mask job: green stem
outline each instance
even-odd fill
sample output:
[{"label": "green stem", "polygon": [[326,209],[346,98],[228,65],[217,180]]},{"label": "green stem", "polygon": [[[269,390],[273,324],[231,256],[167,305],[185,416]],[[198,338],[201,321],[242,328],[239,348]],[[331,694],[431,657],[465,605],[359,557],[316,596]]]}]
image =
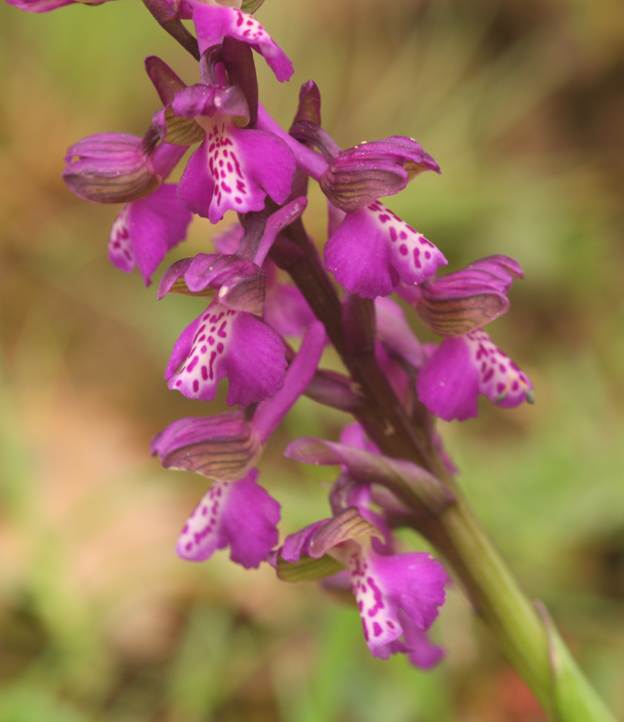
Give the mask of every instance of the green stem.
[{"label": "green stem", "polygon": [[552,720],[559,722],[616,722],[575,663],[551,622],[524,594],[504,561],[484,532],[463,498],[459,494],[456,504],[445,509],[427,529],[419,528],[439,551],[444,554],[461,580],[476,611],[495,637],[504,654],[535,694]]}]

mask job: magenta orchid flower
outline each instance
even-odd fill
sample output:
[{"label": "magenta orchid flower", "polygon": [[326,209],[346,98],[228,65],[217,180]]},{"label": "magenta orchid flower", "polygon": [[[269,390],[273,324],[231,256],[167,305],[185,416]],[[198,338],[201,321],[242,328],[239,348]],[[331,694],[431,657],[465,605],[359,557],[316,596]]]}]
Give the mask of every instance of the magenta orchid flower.
[{"label": "magenta orchid flower", "polygon": [[[195,117],[205,132],[205,139],[189,160],[179,185],[180,196],[192,211],[210,219],[214,223],[218,222],[228,210],[244,213],[263,210],[267,194],[275,203],[283,204],[290,194],[295,171],[295,158],[286,144],[271,133],[250,128],[239,128],[234,121],[235,117],[223,111],[225,103],[222,99],[228,89],[205,86],[195,86],[179,92],[172,104],[173,111],[181,117]],[[202,102],[198,103],[198,96],[202,96]]]},{"label": "magenta orchid flower", "polygon": [[180,202],[176,184],[163,184],[145,198],[132,202],[123,208],[114,222],[110,234],[108,252],[111,263],[121,270],[129,273],[136,267],[140,272],[146,285],[150,284],[152,276],[168,252],[185,238],[192,216],[189,210]]},{"label": "magenta orchid flower", "polygon": [[476,261],[459,271],[427,282],[417,289],[402,289],[402,294],[414,304],[421,317],[435,332],[446,337],[439,346],[430,352],[419,373],[417,387],[419,399],[434,414],[445,420],[463,420],[477,416],[477,400],[479,395],[484,395],[497,405],[506,408],[514,407],[525,401],[532,401],[532,384],[524,372],[494,344],[482,327],[505,313],[509,306],[508,291],[513,281],[523,276],[522,268],[515,260],[506,256],[491,256]]},{"label": "magenta orchid flower", "polygon": [[205,561],[218,549],[230,547],[232,560],[248,568],[257,566],[268,557],[278,540],[277,526],[280,516],[280,505],[257,483],[258,471],[250,468],[256,461],[264,445],[284,416],[305,390],[315,372],[325,344],[325,333],[317,321],[307,332],[299,352],[288,369],[281,390],[271,398],[260,403],[249,422],[239,413],[231,413],[209,418],[187,418],[176,421],[153,440],[152,452],[158,454],[165,467],[196,471],[216,480],[188,519],[180,534],[176,551],[182,558],[191,561]]},{"label": "magenta orchid flower", "polygon": [[167,252],[184,239],[192,217],[190,212],[178,197],[176,184],[161,184],[168,177],[184,154],[186,148],[165,143],[153,147],[154,140],[149,132],[145,138],[124,134],[111,133],[88,136],[72,146],[67,150],[64,181],[77,196],[97,202],[108,203],[127,202],[115,220],[110,233],[108,251],[110,260],[118,269],[128,272],[138,267],[146,285],[150,284],[152,275],[160,264]]},{"label": "magenta orchid flower", "polygon": [[162,298],[181,280],[192,293],[200,293],[208,289],[218,289],[218,295],[201,315],[187,326],[176,342],[166,370],[167,386],[190,398],[209,400],[214,399],[220,379],[227,378],[229,383],[227,400],[229,404],[251,404],[274,394],[282,383],[286,365],[284,344],[278,334],[255,314],[261,313],[263,298],[263,282],[261,270],[254,264],[239,257],[210,254],[199,254],[194,258],[176,263],[163,277],[159,294]]},{"label": "magenta orchid flower", "polygon": [[351,292],[366,298],[372,298],[389,295],[401,283],[412,285],[421,283],[435,273],[440,266],[446,265],[446,259],[434,244],[379,201],[374,202],[346,215],[328,241],[325,247],[325,264],[342,286]]},{"label": "magenta orchid flower", "polygon": [[230,559],[246,568],[254,568],[267,558],[278,540],[277,524],[280,518],[280,504],[257,483],[258,471],[254,469],[237,482],[218,481],[210,488],[188,519],[181,532],[177,547],[178,556],[189,561],[204,561],[210,558],[216,550],[230,547]]},{"label": "magenta orchid flower", "polygon": [[377,198],[395,193],[404,188],[415,174],[428,170],[439,172],[439,165],[412,139],[396,135],[381,141],[365,143],[342,152],[328,167],[319,181],[331,204],[347,213],[341,223],[334,213],[334,229],[325,248],[325,261],[328,268],[348,291],[367,298],[389,295],[401,283],[411,285],[420,284],[435,273],[440,266],[446,265],[446,259],[435,245],[380,202]]},{"label": "magenta orchid flower", "polygon": [[[445,587],[449,580],[441,564],[425,553],[382,554],[374,549],[374,536],[380,534],[374,528],[363,534],[355,523],[359,514],[353,509],[349,509],[336,517],[314,523],[300,531],[287,537],[277,557],[292,564],[306,557],[314,559],[328,554],[346,567],[361,620],[366,643],[374,656],[384,660],[396,653],[405,654],[411,663],[422,668],[428,668],[436,664],[443,655],[443,651],[429,641],[426,634],[438,615],[438,610],[445,600]],[[340,527],[357,528],[360,533],[342,532]]]},{"label": "magenta orchid flower", "polygon": [[222,44],[225,38],[228,37],[248,45],[263,57],[279,81],[288,81],[293,73],[293,67],[291,61],[281,48],[275,43],[260,22],[249,14],[237,8],[204,3],[200,0],[185,0],[183,6],[186,10],[185,17],[192,17],[195,27],[200,50],[202,54],[211,48]]}]

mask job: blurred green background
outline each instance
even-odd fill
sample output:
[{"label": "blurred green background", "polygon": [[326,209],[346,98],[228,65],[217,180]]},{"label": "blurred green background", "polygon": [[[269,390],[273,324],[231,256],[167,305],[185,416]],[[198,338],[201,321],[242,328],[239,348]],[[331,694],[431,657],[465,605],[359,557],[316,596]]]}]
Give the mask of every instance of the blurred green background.
[{"label": "blurred green background", "polygon": [[[220,554],[204,566],[181,563],[173,553],[177,531],[206,484],[188,474],[162,472],[147,451],[149,438],[175,417],[201,413],[199,406],[167,391],[161,377],[173,340],[197,308],[187,297],[155,302],[155,291],[108,265],[105,244],[115,209],[79,202],[60,181],[64,150],[77,138],[106,129],[142,133],[158,104],[141,66],[145,55],[159,53],[190,83],[197,77],[192,62],[156,26],[137,0],[121,0],[98,8],[72,7],[44,16],[28,15],[0,6],[0,306],[0,722],[537,722],[544,719],[529,693],[503,660],[455,588],[433,634],[448,650],[447,660],[431,674],[412,670],[400,658],[381,663],[368,657],[354,609],[338,605],[314,587],[279,584],[269,569],[245,573]],[[268,0],[258,16],[292,57],[297,70],[294,82],[280,87],[261,66],[262,93],[267,106],[286,124],[294,110],[298,83],[314,77],[323,91],[325,126],[344,145],[395,133],[414,135],[441,163],[442,177],[421,177],[389,204],[443,248],[453,267],[490,252],[510,253],[522,262],[528,278],[512,290],[513,310],[491,329],[498,343],[530,372],[536,387],[537,405],[507,412],[485,406],[478,421],[442,428],[468,497],[532,596],[545,600],[589,675],[618,715],[624,715],[624,313],[623,309],[624,7],[620,0],[394,0],[317,0],[313,3]],[[303,433],[334,435],[345,419],[303,400],[264,457],[263,480],[284,505],[284,534],[324,514],[331,472],[317,473],[280,459],[284,442]],[[207,248],[214,229],[198,220],[178,257]],[[320,241],[324,222],[317,199],[308,222]]]}]

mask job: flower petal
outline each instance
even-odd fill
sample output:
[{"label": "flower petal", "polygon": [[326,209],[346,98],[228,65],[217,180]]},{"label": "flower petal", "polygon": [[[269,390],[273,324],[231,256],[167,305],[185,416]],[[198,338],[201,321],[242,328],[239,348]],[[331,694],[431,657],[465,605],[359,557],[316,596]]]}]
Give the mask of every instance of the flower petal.
[{"label": "flower petal", "polygon": [[438,267],[447,263],[441,252],[428,240],[383,205],[377,201],[357,211],[348,213],[325,247],[325,260],[327,266],[346,289],[361,296],[370,298],[389,295],[400,282],[411,284],[420,283],[433,274]]},{"label": "flower petal", "polygon": [[217,223],[228,210],[244,213],[263,210],[267,193],[276,203],[282,204],[290,194],[296,165],[293,154],[282,141],[267,132],[247,129],[240,130],[223,122],[216,122],[208,133],[205,141],[191,157],[180,183],[180,191],[184,200],[193,211]]},{"label": "flower petal", "polygon": [[237,316],[233,325],[233,334],[232,345],[237,351],[229,354],[227,358],[228,377],[230,382],[227,400],[229,404],[248,405],[273,395],[281,386],[286,369],[285,348],[282,339],[265,323],[249,313],[240,312]]},{"label": "flower petal", "polygon": [[479,392],[479,374],[471,359],[470,351],[464,337],[451,337],[444,340],[425,364],[418,377],[417,390],[419,399],[433,414],[447,421],[455,419],[463,420],[477,416],[477,400]]},{"label": "flower petal", "polygon": [[515,363],[495,345],[487,333],[483,331],[473,331],[466,336],[470,345],[473,363],[478,364],[480,381],[479,386],[480,393],[488,397],[491,401],[504,408],[513,408],[529,398],[532,388],[531,382]]},{"label": "flower petal", "polygon": [[378,201],[367,206],[367,210],[376,223],[379,233],[383,234],[389,245],[391,262],[402,282],[409,284],[416,284],[422,282],[434,274],[439,267],[447,264],[447,260],[436,246]]},{"label": "flower petal", "polygon": [[202,561],[208,559],[216,550],[229,546],[231,560],[247,568],[254,568],[267,558],[278,540],[277,524],[280,518],[280,505],[256,481],[258,474],[257,470],[252,470],[241,480],[234,482],[216,482],[207,493],[189,518],[181,533],[177,546],[178,554],[189,561]]},{"label": "flower petal", "polygon": [[417,387],[419,398],[434,414],[448,421],[455,419],[463,420],[477,416],[477,399],[480,392],[499,406],[510,408],[530,399],[532,386],[527,376],[503,353],[494,345],[486,332],[478,330],[460,337],[451,337],[444,340],[424,366],[419,376]]},{"label": "flower petal", "polygon": [[207,150],[207,143],[205,140],[191,155],[178,185],[178,191],[182,200],[192,212],[205,217],[209,217],[210,205],[214,188],[213,176],[209,171],[206,158]]},{"label": "flower petal", "polygon": [[[291,151],[285,143],[273,134],[261,130],[241,129],[232,128],[230,134],[241,156],[243,168],[248,174],[250,185],[255,185],[274,200],[278,204],[283,204],[291,193],[296,164],[295,159]],[[234,210],[239,210],[237,204]]]},{"label": "flower petal", "polygon": [[[245,405],[259,401],[275,393],[282,383],[286,365],[283,343],[278,335],[263,322],[249,313],[232,311],[214,301],[200,317],[183,332],[174,349],[175,358],[182,364],[177,370],[172,358],[168,367],[168,387],[190,398],[209,400],[214,398],[220,379],[227,377],[229,381],[228,403]],[[192,338],[189,331],[192,327],[194,331]]]},{"label": "flower petal", "polygon": [[137,266],[148,286],[151,280],[151,276],[160,264],[167,252],[185,238],[187,229],[192,217],[190,211],[178,200],[177,189],[174,184],[164,184],[147,197],[131,203],[122,210],[113,225],[109,242],[109,258],[114,265],[124,271],[128,271]]},{"label": "flower petal", "polygon": [[398,275],[388,260],[388,248],[385,239],[371,228],[371,220],[365,210],[360,210],[353,213],[348,214],[330,238],[325,247],[324,256],[326,267],[333,273],[340,284],[350,292],[368,298],[389,295],[398,283]]},{"label": "flower petal", "polygon": [[432,660],[422,653],[422,635],[431,625],[437,616],[439,607],[445,602],[445,586],[449,580],[441,564],[425,553],[409,553],[393,555],[383,555],[370,551],[366,553],[352,553],[348,561],[353,589],[360,612],[365,638],[370,650],[375,656],[384,659],[397,652],[414,652],[414,662],[424,661],[429,664]]}]

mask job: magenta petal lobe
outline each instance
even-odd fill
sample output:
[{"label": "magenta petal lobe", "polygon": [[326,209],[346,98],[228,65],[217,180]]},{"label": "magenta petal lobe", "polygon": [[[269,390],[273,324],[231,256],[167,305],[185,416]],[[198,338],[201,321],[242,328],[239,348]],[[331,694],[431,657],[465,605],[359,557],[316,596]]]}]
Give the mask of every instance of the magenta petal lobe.
[{"label": "magenta petal lobe", "polygon": [[252,470],[244,478],[234,482],[216,482],[208,491],[187,521],[181,532],[177,547],[178,555],[188,561],[203,561],[211,557],[215,550],[229,547],[231,560],[247,568],[254,568],[267,558],[278,540],[277,524],[280,518],[280,506],[256,481],[258,471]]},{"label": "magenta petal lobe", "polygon": [[509,408],[531,399],[532,383],[512,360],[495,346],[486,332],[480,330],[471,332],[463,336],[446,338],[434,352],[424,366],[418,378],[417,390],[420,400],[434,414],[445,420],[463,420],[477,416],[477,400],[480,393],[499,406]]}]

